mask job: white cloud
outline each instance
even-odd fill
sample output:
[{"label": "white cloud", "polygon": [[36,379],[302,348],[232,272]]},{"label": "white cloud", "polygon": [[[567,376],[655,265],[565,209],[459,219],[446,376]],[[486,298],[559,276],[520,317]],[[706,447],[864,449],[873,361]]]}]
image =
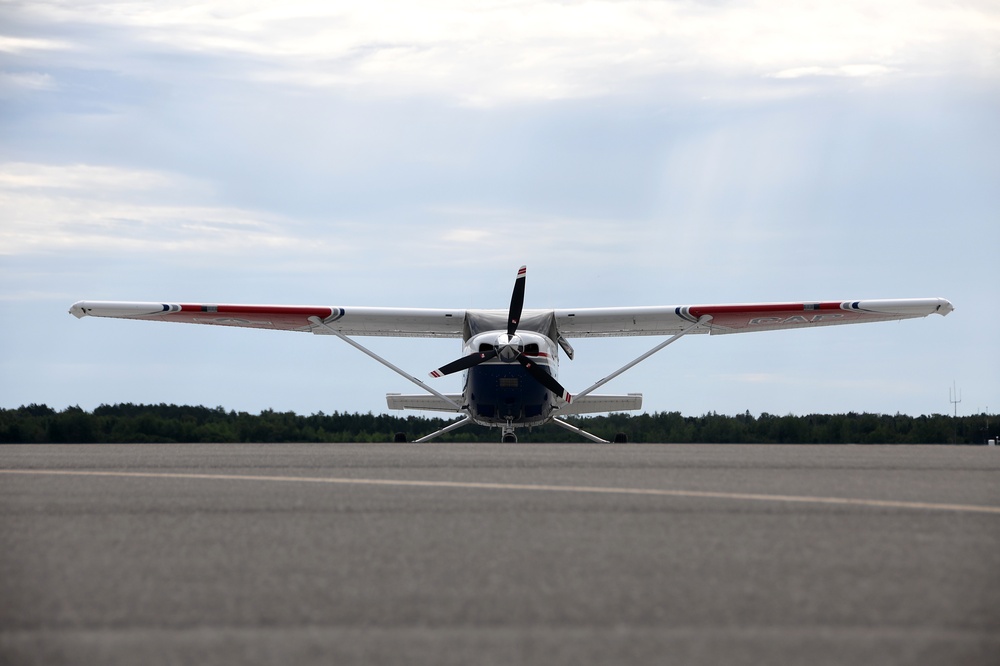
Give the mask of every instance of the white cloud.
[{"label": "white cloud", "polygon": [[[92,4],[74,2],[23,7],[19,11],[44,22],[125,28],[112,41],[104,32],[85,58],[117,57],[119,63],[127,60],[113,50],[175,52],[226,60],[229,76],[288,85],[361,89],[371,93],[441,95],[479,106],[519,100],[579,98],[648,88],[650,82],[665,76],[725,77],[730,88],[733,76],[791,78],[820,75],[846,77],[950,74],[957,67],[994,77],[997,72],[996,42],[1000,41],[1000,15],[995,6],[902,1],[790,4],[773,0],[705,6],[686,3],[596,0],[571,4],[560,2],[453,2],[442,0],[418,3],[390,0],[345,5],[310,1],[280,3],[253,1],[220,3]],[[8,48],[23,51],[48,41],[8,37]],[[144,67],[139,57],[126,67]]]},{"label": "white cloud", "polygon": [[637,237],[642,235],[641,229],[630,229],[630,221],[565,215],[553,215],[518,209],[439,206],[432,210],[444,232],[427,238],[414,238],[414,244],[427,244],[427,251],[432,252],[443,243],[447,246],[458,246],[469,253],[469,263],[480,263],[488,256],[501,266],[529,260],[542,262],[556,258],[559,262],[574,260],[592,262],[611,252],[627,250],[636,251]]},{"label": "white cloud", "polygon": [[77,251],[113,252],[180,251],[226,255],[240,252],[308,247],[305,241],[287,231],[294,224],[279,216],[222,206],[178,204],[174,200],[205,196],[189,180],[158,172],[89,165],[60,166],[25,163],[0,163],[0,207],[5,211],[0,233],[0,256]]},{"label": "white cloud", "polygon": [[0,165],[0,189],[6,192],[17,190],[36,189],[49,191],[62,190],[71,190],[92,192],[108,189],[118,191],[161,189],[171,187],[176,188],[182,180],[179,176],[170,176],[164,173],[85,164],[65,165],[55,165],[20,162],[9,162]]},{"label": "white cloud", "polygon": [[339,220],[306,220],[262,211],[214,204],[212,191],[202,183],[167,172],[86,164],[60,165],[13,162],[0,164],[0,207],[6,212],[0,230],[0,256],[68,255],[85,251],[97,256],[175,255],[209,257],[215,262],[245,265],[259,257],[272,267],[277,256],[288,258],[296,270],[317,261],[326,270],[333,257],[341,268],[363,264],[439,265],[443,252],[451,264],[514,266],[526,262],[593,260],[634,245],[633,234],[620,221],[542,214],[528,210],[438,206],[416,211],[406,219],[359,222]]},{"label": "white cloud", "polygon": [[788,69],[767,75],[772,78],[789,79],[816,76],[853,77],[878,77],[887,75],[899,70],[895,68],[874,64],[859,64],[857,65],[847,65],[836,67],[801,67]]},{"label": "white cloud", "polygon": [[19,90],[52,90],[57,88],[53,77],[48,74],[36,72],[6,72],[0,71],[0,94],[6,95]]},{"label": "white cloud", "polygon": [[454,229],[445,233],[442,239],[449,243],[467,244],[468,243],[477,243],[489,240],[493,234],[489,231],[484,229]]},{"label": "white cloud", "polygon": [[73,47],[70,43],[62,40],[58,40],[38,38],[14,37],[10,36],[0,35],[0,53],[19,54],[29,52],[63,50],[67,50]]}]

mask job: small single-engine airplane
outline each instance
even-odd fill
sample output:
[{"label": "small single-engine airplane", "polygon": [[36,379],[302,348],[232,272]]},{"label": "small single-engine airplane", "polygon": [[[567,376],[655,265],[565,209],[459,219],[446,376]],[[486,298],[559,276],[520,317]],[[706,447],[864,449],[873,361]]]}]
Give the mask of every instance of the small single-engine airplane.
[{"label": "small single-engine airplane", "polygon": [[[684,336],[693,333],[725,334],[905,319],[952,312],[952,303],[942,298],[781,303],[524,310],[526,266],[518,271],[508,311],[407,308],[195,304],[87,301],[75,302],[69,312],[77,317],[94,316],[299,331],[336,336],[425,390],[427,394],[387,394],[388,408],[440,411],[464,414],[460,420],[415,441],[426,441],[471,422],[502,429],[502,442],[516,442],[515,428],[537,426],[551,422],[596,442],[606,441],[571,424],[558,416],[641,409],[642,394],[598,395],[592,391]],[[347,336],[433,337],[454,337],[463,339],[463,356],[429,373],[433,378],[466,370],[463,393],[443,394]],[[568,337],[670,336],[655,347],[579,393],[571,395],[557,380],[560,347],[571,360],[575,356]]]}]

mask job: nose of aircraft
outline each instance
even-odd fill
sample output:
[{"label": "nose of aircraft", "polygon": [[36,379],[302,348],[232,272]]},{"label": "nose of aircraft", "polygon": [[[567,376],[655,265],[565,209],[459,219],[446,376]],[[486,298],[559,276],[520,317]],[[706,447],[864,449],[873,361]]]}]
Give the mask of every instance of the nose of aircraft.
[{"label": "nose of aircraft", "polygon": [[509,363],[515,362],[523,350],[523,345],[519,336],[515,335],[500,334],[495,345],[498,357],[504,362]]}]

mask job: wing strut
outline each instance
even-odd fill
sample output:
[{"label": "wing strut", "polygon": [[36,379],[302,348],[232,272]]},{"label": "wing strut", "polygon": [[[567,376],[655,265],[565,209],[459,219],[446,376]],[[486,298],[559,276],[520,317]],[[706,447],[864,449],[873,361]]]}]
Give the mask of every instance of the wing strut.
[{"label": "wing strut", "polygon": [[317,316],[312,316],[308,318],[310,322],[329,331],[331,333],[370,357],[379,362],[403,377],[416,384],[425,390],[455,407],[458,412],[464,412],[463,407],[447,396],[434,389],[422,381],[404,371],[390,362],[355,341],[333,327],[325,323]]},{"label": "wing strut", "polygon": [[[712,319],[712,315],[702,315],[697,321],[644,354],[640,356],[613,373],[600,380],[588,388],[574,395],[574,399],[578,399],[590,393],[604,384],[623,373],[654,354],[692,331],[698,327],[709,323]],[[565,426],[570,424],[561,424]]]}]

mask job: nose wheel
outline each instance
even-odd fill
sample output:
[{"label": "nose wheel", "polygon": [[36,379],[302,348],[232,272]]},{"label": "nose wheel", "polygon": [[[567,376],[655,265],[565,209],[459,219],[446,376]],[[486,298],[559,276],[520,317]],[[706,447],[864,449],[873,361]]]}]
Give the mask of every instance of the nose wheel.
[{"label": "nose wheel", "polygon": [[502,426],[502,443],[517,443],[517,439],[514,427],[509,420],[505,426]]}]

